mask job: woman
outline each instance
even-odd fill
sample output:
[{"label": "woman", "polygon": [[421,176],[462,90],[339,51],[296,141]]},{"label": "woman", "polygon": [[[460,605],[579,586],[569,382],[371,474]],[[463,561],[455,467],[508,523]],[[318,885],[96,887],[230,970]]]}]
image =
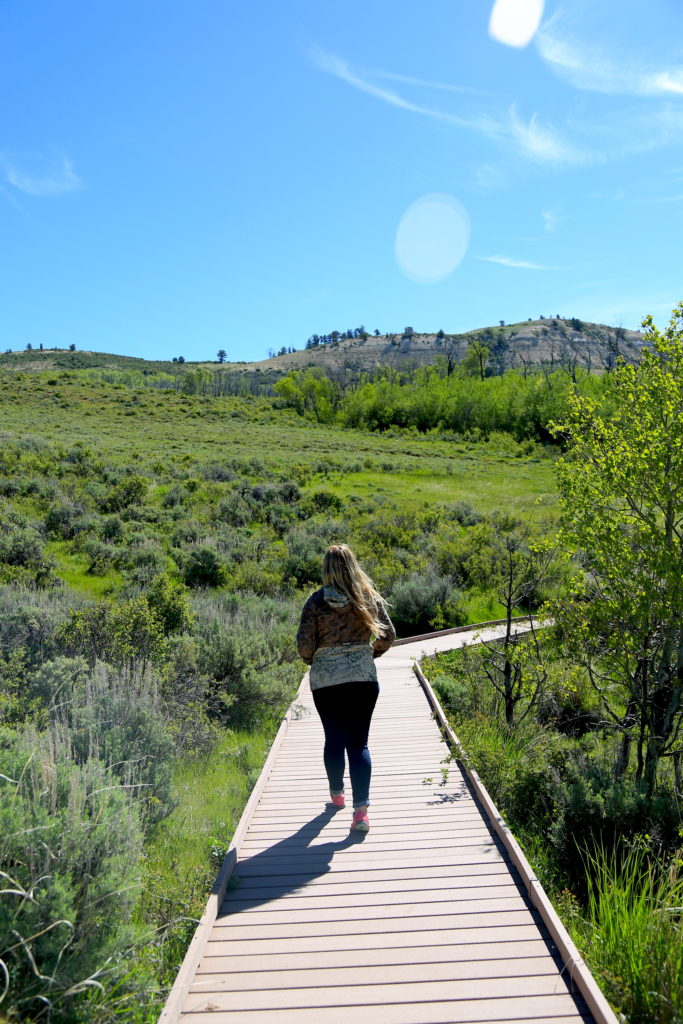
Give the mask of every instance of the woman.
[{"label": "woman", "polygon": [[368,813],[371,760],[367,745],[370,723],[379,692],[374,660],[390,648],[396,634],[381,597],[347,545],[333,545],[325,553],[322,570],[323,586],[308,599],[303,609],[297,636],[298,651],[303,660],[311,666],[309,676],[314,703],[322,721],[325,735],[324,759],[333,807],[340,808],[345,806],[344,787],[345,751],[348,755],[354,810],[351,829],[364,832],[369,830]]}]

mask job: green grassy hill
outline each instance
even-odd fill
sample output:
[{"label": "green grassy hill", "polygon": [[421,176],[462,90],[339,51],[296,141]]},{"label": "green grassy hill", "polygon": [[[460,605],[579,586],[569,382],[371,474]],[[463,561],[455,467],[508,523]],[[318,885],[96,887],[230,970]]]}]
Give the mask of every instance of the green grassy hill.
[{"label": "green grassy hill", "polygon": [[179,475],[208,463],[255,463],[264,475],[271,472],[305,481],[308,490],[322,484],[344,498],[383,497],[402,511],[435,502],[467,501],[486,513],[500,507],[537,514],[536,498],[553,494],[552,463],[538,448],[524,455],[520,446],[505,447],[433,437],[390,436],[319,425],[275,406],[271,400],[252,397],[218,398],[187,395],[177,391],[136,388],[90,380],[84,375],[64,372],[50,378],[38,372],[0,377],[0,423],[5,437],[29,437],[68,446],[79,444],[120,465],[131,463],[149,475],[151,487],[161,487]]}]

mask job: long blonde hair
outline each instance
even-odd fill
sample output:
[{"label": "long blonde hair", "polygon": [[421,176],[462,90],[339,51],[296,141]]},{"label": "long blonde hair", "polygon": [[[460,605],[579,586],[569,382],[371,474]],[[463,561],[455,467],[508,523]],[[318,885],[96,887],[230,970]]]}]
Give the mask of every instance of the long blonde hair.
[{"label": "long blonde hair", "polygon": [[382,602],[381,596],[375,587],[373,582],[360,566],[354,554],[346,544],[330,546],[324,556],[322,570],[323,583],[334,587],[348,597],[361,620],[374,635],[381,636],[385,633],[386,627],[379,618],[378,609]]}]

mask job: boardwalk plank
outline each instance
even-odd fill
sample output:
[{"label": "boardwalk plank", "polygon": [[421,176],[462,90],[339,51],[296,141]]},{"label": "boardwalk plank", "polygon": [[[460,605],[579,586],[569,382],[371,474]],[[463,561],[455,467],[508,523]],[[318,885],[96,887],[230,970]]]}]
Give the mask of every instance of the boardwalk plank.
[{"label": "boardwalk plank", "polygon": [[[550,976],[557,977],[557,962],[548,955],[535,957],[519,957],[496,961],[490,959],[470,960],[457,963],[447,962],[409,963],[395,965],[346,967],[343,975],[345,984],[364,985],[423,982],[439,983],[443,981]],[[321,987],[328,985],[332,976],[340,984],[339,972],[322,967],[314,968],[302,966],[298,969],[255,971],[228,974],[214,973],[206,979],[199,971],[191,989],[198,993],[213,991],[258,991],[270,989]]]},{"label": "boardwalk plank", "polygon": [[232,949],[241,953],[284,952],[302,952],[318,950],[359,950],[373,948],[379,944],[386,948],[395,948],[422,943],[429,945],[464,944],[472,947],[478,942],[513,942],[523,939],[537,938],[541,933],[538,925],[529,918],[528,923],[497,927],[493,925],[473,928],[433,928],[420,931],[415,929],[380,933],[355,933],[351,935],[317,935],[313,937],[238,939],[224,939],[218,929],[214,929],[207,945],[207,953],[214,955],[229,955]]},{"label": "boardwalk plank", "polygon": [[[398,839],[383,838],[374,842],[372,848],[375,853],[383,852],[392,853],[403,851],[421,851],[426,844],[430,850],[451,850],[456,848],[463,849],[467,847],[480,845],[491,840],[491,833],[483,827],[475,830],[464,831],[459,835],[436,833],[426,830],[412,838]],[[305,840],[298,842],[273,839],[270,844],[266,842],[251,842],[243,846],[244,852],[247,858],[257,856],[261,858],[269,857],[300,856],[308,860],[309,856],[314,857],[317,849],[327,849],[331,840],[318,838],[309,844]],[[351,856],[354,848],[343,849],[343,839],[339,839],[332,844],[337,850],[337,857]],[[353,852],[354,857],[360,855]]]},{"label": "boardwalk plank", "polygon": [[[265,927],[281,924],[287,927],[293,923],[336,922],[345,920],[357,922],[358,918],[358,907],[348,897],[346,906],[335,906],[333,899],[326,901],[323,906],[317,905],[311,908],[293,906],[291,901],[276,910],[252,911],[245,915],[245,910],[236,907],[230,912],[223,913],[216,921],[216,927],[241,926],[245,925]],[[369,899],[364,902],[363,921],[376,919],[386,920],[399,914],[403,921],[418,917],[431,917],[437,915],[448,915],[452,925],[457,914],[482,913],[482,897],[478,896],[469,900],[426,900],[417,904],[414,899],[400,903],[375,902]],[[502,911],[524,911],[527,907],[524,899],[518,892],[508,895],[493,894],[486,902],[483,914],[496,914]]]},{"label": "boardwalk plank", "polygon": [[213,935],[216,939],[238,941],[254,939],[275,940],[282,938],[327,937],[330,933],[336,936],[359,935],[367,936],[378,935],[388,936],[397,933],[405,933],[407,927],[414,931],[426,931],[443,929],[447,925],[450,929],[469,928],[508,927],[527,924],[528,920],[527,911],[523,901],[513,909],[491,909],[471,908],[469,912],[449,912],[431,911],[409,917],[404,912],[396,917],[396,910],[385,914],[356,916],[329,914],[321,919],[316,916],[313,921],[301,921],[299,915],[290,914],[277,921],[252,924],[250,918],[245,922],[239,914],[223,916],[217,920]]},{"label": "boardwalk plank", "polygon": [[[328,1004],[339,1006],[351,1005],[380,1006],[398,998],[406,1002],[427,1002],[434,998],[434,984],[430,981],[413,981],[404,989],[401,982],[388,985],[379,983],[366,986],[333,984],[330,977],[330,984],[321,987],[266,989],[258,991],[236,992],[213,991],[205,987],[190,994],[186,1004],[189,1012],[206,1010],[208,1001],[219,1010],[251,1010],[313,1007]],[[556,975],[498,978],[492,976],[486,979],[486,1000],[520,997],[550,997],[549,1004],[553,997],[568,995],[568,989],[564,980]],[[438,985],[439,999],[457,1001],[475,1000],[481,996],[482,980],[459,979],[455,981],[443,980]]]},{"label": "boardwalk plank", "polygon": [[[514,882],[495,886],[480,886],[470,889],[459,888],[449,893],[442,886],[423,891],[419,899],[415,891],[371,892],[364,895],[363,904],[365,914],[371,914],[374,907],[390,907],[417,908],[432,904],[448,904],[466,909],[471,905],[480,905],[488,909],[491,901],[519,899],[525,904],[524,898]],[[337,896],[327,893],[323,901],[312,895],[286,897],[276,900],[276,906],[264,905],[263,899],[243,900],[228,899],[224,901],[219,914],[238,914],[251,916],[257,911],[267,914],[288,914],[306,910],[324,911],[348,909],[357,916],[358,910],[358,898],[355,890]]]},{"label": "boardwalk plank", "polygon": [[302,953],[264,954],[247,955],[236,953],[230,956],[206,955],[197,973],[221,975],[228,973],[247,976],[251,972],[303,971],[317,969],[341,968],[351,970],[368,967],[408,967],[421,964],[448,964],[456,971],[457,965],[483,961],[493,965],[493,975],[498,976],[499,966],[509,960],[544,960],[549,956],[546,941],[538,939],[511,943],[478,943],[475,948],[459,945],[427,946],[408,946],[397,948],[376,948],[359,951],[310,951]]},{"label": "boardwalk plank", "polygon": [[516,1024],[520,1022],[545,1021],[588,1022],[592,1018],[579,1012],[573,996],[530,996],[493,1000],[483,998],[458,1002],[432,1000],[427,1003],[401,1003],[383,1004],[380,1018],[376,1007],[366,1007],[359,993],[358,1004],[343,1009],[337,1005],[325,1005],[312,1008],[274,1009],[262,1010],[197,1012],[187,1016],[195,1024],[379,1024],[444,1024]]}]

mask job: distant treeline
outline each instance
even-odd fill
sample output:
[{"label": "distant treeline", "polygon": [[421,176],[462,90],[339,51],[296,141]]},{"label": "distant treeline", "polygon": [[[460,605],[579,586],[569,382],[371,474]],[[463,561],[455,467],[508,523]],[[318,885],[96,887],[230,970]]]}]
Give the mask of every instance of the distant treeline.
[{"label": "distant treeline", "polygon": [[284,404],[321,423],[333,423],[352,428],[384,431],[393,428],[412,429],[418,432],[439,431],[487,436],[493,432],[506,432],[519,441],[533,439],[545,442],[552,440],[547,427],[551,421],[563,418],[570,386],[575,384],[581,392],[602,403],[605,390],[604,378],[579,371],[571,374],[564,370],[525,372],[510,370],[499,376],[480,378],[459,373],[445,374],[437,365],[402,374],[392,369],[384,369],[345,386],[316,369],[294,371],[275,383],[274,390]]},{"label": "distant treeline", "polygon": [[[313,334],[307,340],[305,348],[310,349],[330,344],[335,344],[343,340],[362,338],[366,339],[370,336],[363,324],[361,326],[343,331],[335,330],[327,334]],[[374,335],[380,337],[380,330],[375,328]]]},{"label": "distant treeline", "polygon": [[275,394],[273,386],[275,375],[225,370],[215,370],[204,367],[199,367],[176,373],[161,372],[151,373],[138,370],[91,370],[85,371],[89,379],[130,388],[151,388],[161,390],[174,390],[184,394],[208,397],[244,397],[248,396],[271,397]]}]

